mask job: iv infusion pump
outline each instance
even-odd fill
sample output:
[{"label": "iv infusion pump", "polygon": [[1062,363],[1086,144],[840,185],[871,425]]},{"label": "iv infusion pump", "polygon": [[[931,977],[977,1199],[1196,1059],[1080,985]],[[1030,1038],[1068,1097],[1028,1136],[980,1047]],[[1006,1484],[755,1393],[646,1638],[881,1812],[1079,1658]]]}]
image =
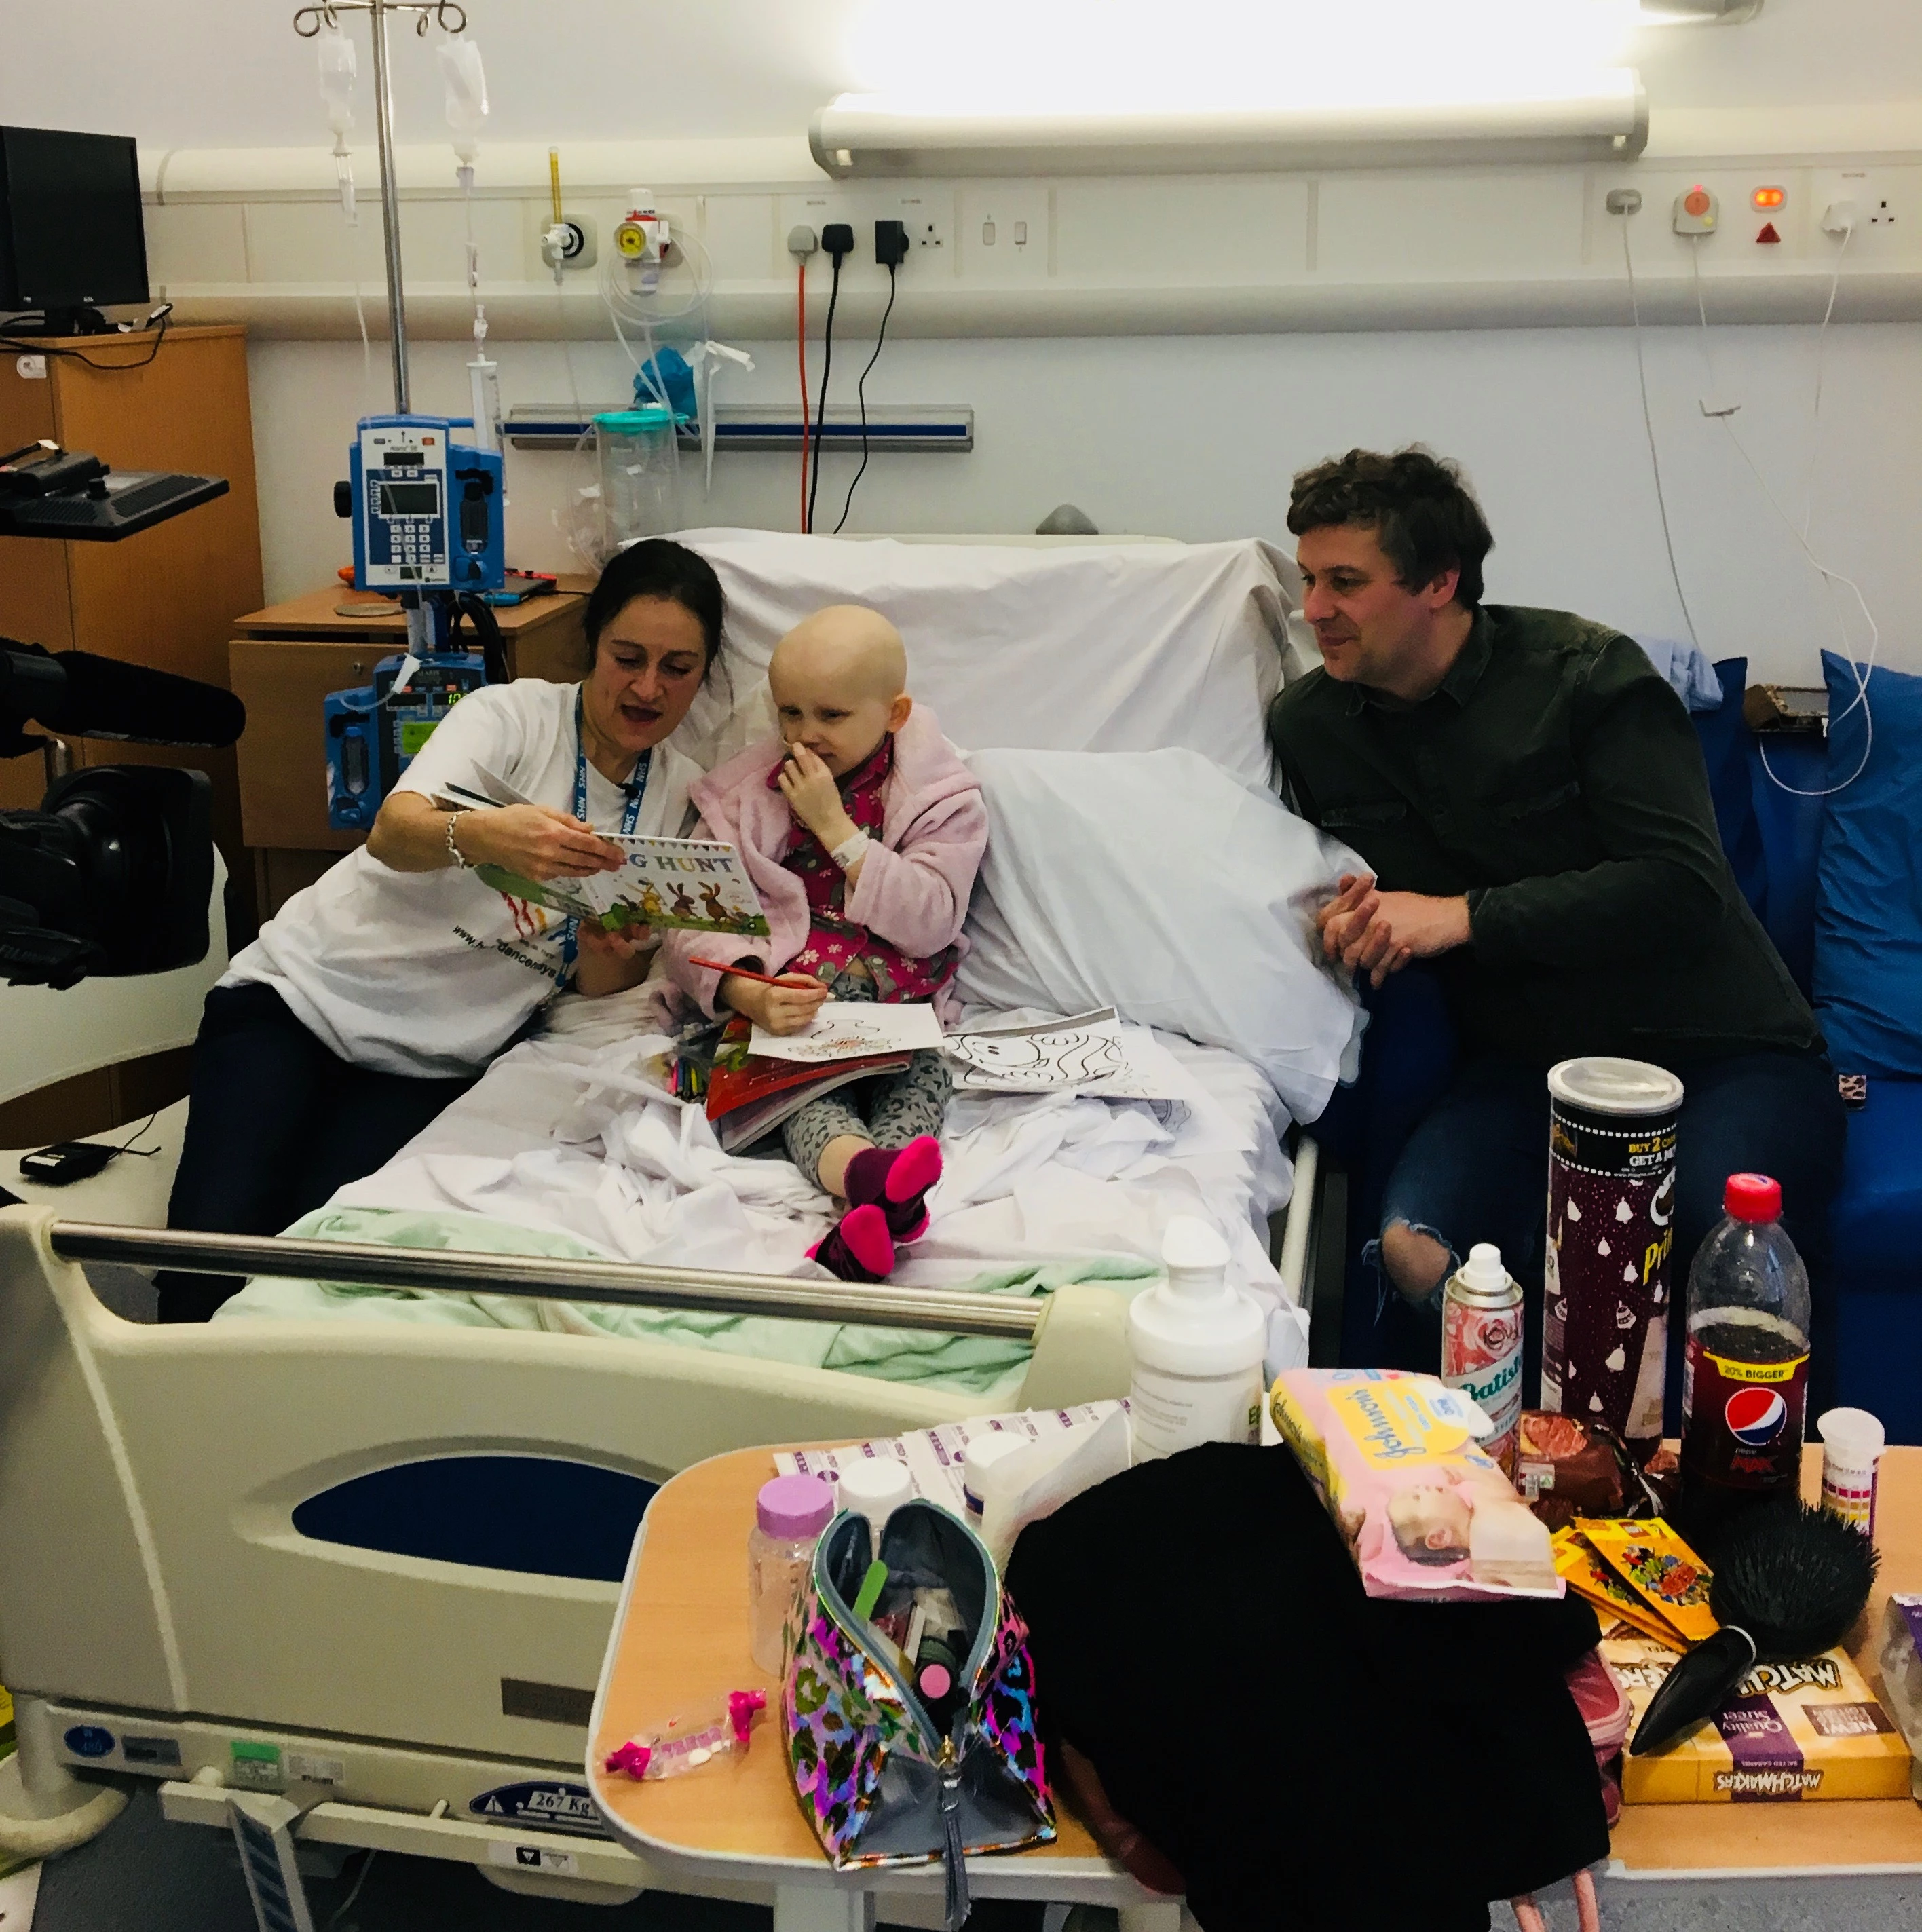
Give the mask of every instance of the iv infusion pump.
[{"label": "iv infusion pump", "polygon": [[[454,431],[473,428],[470,421],[410,414],[364,417],[350,452],[350,478],[335,486],[335,511],[351,519],[355,587],[398,597],[407,617],[407,651],[377,663],[371,686],[330,694],[323,702],[330,826],[339,830],[367,830],[391,787],[454,704],[470,691],[507,677],[499,625],[482,595],[505,584],[502,455],[455,440]],[[473,627],[475,644],[464,649],[458,635],[464,620]]]}]

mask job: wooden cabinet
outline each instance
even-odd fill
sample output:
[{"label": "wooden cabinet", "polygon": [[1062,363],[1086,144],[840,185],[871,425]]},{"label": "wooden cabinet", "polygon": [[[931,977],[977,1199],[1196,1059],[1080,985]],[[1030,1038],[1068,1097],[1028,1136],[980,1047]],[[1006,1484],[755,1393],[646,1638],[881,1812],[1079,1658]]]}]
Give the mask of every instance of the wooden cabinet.
[{"label": "wooden cabinet", "polygon": [[[123,659],[224,686],[228,682],[226,645],[235,616],[260,603],[262,575],[245,331],[235,326],[170,328],[154,354],[151,336],[62,338],[44,345],[44,376],[28,374],[34,358],[0,353],[0,449],[48,436],[70,449],[92,452],[116,469],[146,469],[222,476],[230,482],[227,494],[133,536],[110,544],[0,536],[0,634],[59,650],[74,649]],[[84,739],[71,744],[77,765],[152,761],[203,769],[214,778],[214,830],[235,878],[247,879],[233,752],[134,747]],[[44,788],[40,761],[20,758],[0,762],[0,807],[35,806]]]},{"label": "wooden cabinet", "polygon": [[[239,796],[245,842],[251,849],[256,892],[263,919],[325,871],[336,855],[363,843],[364,833],[334,830],[329,825],[322,702],[329,693],[368,683],[377,662],[405,649],[405,621],[386,598],[368,598],[342,586],[316,591],[239,620],[227,651],[232,688],[248,706],[248,725],[238,748]],[[497,611],[512,674],[570,682],[585,674],[584,592],[592,580],[569,578],[562,592]]]}]

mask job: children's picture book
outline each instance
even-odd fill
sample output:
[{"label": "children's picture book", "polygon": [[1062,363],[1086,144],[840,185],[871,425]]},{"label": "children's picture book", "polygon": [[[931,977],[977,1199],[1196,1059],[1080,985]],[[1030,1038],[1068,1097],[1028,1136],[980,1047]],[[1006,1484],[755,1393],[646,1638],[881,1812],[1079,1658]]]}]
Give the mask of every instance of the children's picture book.
[{"label": "children's picture book", "polygon": [[[584,920],[595,920],[611,932],[638,924],[656,929],[684,928],[761,938],[770,929],[735,846],[715,842],[603,832],[597,835],[626,850],[626,862],[619,871],[539,883],[492,864],[474,868],[482,882],[510,898]],[[477,768],[477,789],[449,783],[433,802],[443,810],[467,810],[531,803],[523,794],[484,766]]]},{"label": "children's picture book", "polygon": [[819,1064],[881,1054],[903,1054],[922,1050],[940,1050],[944,1033],[931,1005],[923,1003],[899,1004],[830,1000],[823,1004],[807,1030],[796,1034],[776,1035],[754,1027],[750,1052],[760,1058],[804,1064]]},{"label": "children's picture book", "polygon": [[749,1022],[738,1018],[730,1022],[705,1081],[705,1110],[724,1152],[738,1152],[771,1132],[806,1102],[855,1081],[905,1070],[911,1062],[908,1052],[880,1052],[823,1063],[768,1058],[750,1049],[752,1038]]},{"label": "children's picture book", "polygon": [[685,928],[764,938],[770,930],[761,904],[743,868],[737,848],[724,843],[643,836],[602,834],[626,851],[626,861],[617,872],[537,882],[485,862],[474,869],[485,884],[509,896],[584,920],[595,920],[611,932],[639,924],[654,929]]}]

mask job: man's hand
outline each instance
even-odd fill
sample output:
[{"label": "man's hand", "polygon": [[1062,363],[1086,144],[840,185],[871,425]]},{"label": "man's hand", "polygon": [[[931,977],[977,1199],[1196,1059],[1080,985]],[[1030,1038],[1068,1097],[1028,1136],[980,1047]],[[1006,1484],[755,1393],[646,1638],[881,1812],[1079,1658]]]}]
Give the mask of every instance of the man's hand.
[{"label": "man's hand", "polygon": [[790,746],[788,758],[781,768],[778,784],[794,816],[812,831],[830,853],[854,836],[858,829],[848,815],[834,776],[821,759],[803,746]]},{"label": "man's hand", "polygon": [[[1340,953],[1343,962],[1359,974],[1365,972],[1375,988],[1413,958],[1432,957],[1468,943],[1472,932],[1466,896],[1440,898],[1401,892],[1370,892],[1360,904],[1368,908],[1364,923],[1359,907],[1347,917]],[[1324,927],[1324,943],[1328,944],[1329,928]]]},{"label": "man's hand", "polygon": [[555,808],[526,804],[461,813],[455,828],[455,842],[462,856],[472,863],[488,862],[538,883],[559,878],[578,878],[620,868],[625,857],[623,850],[597,836],[590,825]]},{"label": "man's hand", "polygon": [[810,1024],[827,995],[827,988],[820,980],[805,974],[785,974],[771,983],[731,974],[722,976],[715,1003],[746,1016],[768,1034],[784,1036],[800,1033]]}]

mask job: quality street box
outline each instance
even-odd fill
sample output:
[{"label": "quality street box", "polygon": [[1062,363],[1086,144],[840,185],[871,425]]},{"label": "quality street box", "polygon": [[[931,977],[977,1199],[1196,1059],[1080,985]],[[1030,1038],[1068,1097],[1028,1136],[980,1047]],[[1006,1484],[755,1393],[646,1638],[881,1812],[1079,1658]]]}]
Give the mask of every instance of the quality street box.
[{"label": "quality street box", "polygon": [[[1624,1756],[1622,1792],[1628,1804],[1907,1798],[1910,1792],[1910,1754],[1902,1737],[1847,1654],[1838,1648],[1806,1661],[1755,1666],[1715,1715],[1677,1743],[1656,1754]],[[1668,1670],[1680,1660],[1674,1651],[1618,1625],[1602,1642],[1602,1653],[1627,1690],[1632,1710],[1631,1737]]]}]

